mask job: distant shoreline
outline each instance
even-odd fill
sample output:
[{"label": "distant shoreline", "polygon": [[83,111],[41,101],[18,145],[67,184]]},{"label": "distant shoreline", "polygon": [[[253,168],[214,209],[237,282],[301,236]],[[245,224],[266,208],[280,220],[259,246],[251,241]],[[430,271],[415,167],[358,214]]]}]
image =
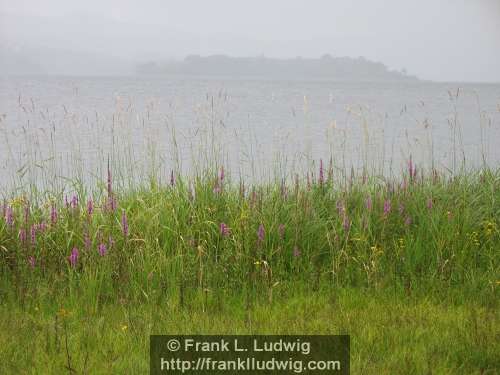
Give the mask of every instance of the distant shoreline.
[{"label": "distant shoreline", "polygon": [[284,59],[276,59],[264,57],[231,57],[223,55],[213,55],[204,57],[192,54],[181,61],[153,62],[142,63],[136,66],[136,73],[140,75],[169,76],[180,76],[233,77],[265,79],[307,80],[355,82],[366,81],[373,82],[398,81],[420,81],[416,76],[408,75],[405,70],[399,71],[389,70],[384,64],[370,61],[364,58],[336,57],[325,55],[317,59],[304,58]]}]

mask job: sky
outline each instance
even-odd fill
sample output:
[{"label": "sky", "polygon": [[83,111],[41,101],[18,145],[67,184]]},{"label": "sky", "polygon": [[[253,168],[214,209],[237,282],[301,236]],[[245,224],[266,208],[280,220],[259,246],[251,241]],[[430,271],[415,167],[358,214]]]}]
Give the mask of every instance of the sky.
[{"label": "sky", "polygon": [[500,82],[500,0],[253,0],[249,1],[231,0],[43,0],[0,0],[0,48],[22,52],[35,60],[55,59],[53,66],[69,71],[78,64],[65,64],[58,56],[71,53],[76,61],[94,58],[95,69],[105,65],[158,61],[192,55],[226,54],[232,56],[303,57],[319,57],[326,53],[336,56],[364,57],[382,63],[395,70],[404,69],[422,79],[448,81]]}]

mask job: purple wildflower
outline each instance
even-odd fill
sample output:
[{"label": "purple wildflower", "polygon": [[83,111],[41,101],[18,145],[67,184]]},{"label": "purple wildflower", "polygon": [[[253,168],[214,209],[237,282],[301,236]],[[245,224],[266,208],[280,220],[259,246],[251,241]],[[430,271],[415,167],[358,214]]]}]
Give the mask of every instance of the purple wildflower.
[{"label": "purple wildflower", "polygon": [[55,205],[56,204],[52,204],[51,208],[51,212],[50,217],[51,215],[51,224],[54,225],[57,223],[58,213],[57,214],[57,209]]},{"label": "purple wildflower", "polygon": [[412,222],[412,220],[410,216],[407,216],[405,220],[405,224],[406,226],[410,226]]},{"label": "purple wildflower", "polygon": [[84,239],[85,249],[88,250],[91,248],[91,239],[87,230],[86,230],[84,234]]},{"label": "purple wildflower", "polygon": [[293,255],[294,257],[298,257],[302,254],[301,253],[298,247],[296,246],[294,246],[293,251]]},{"label": "purple wildflower", "polygon": [[427,207],[429,210],[433,208],[433,202],[432,198],[429,198],[427,202]]},{"label": "purple wildflower", "polygon": [[77,196],[75,195],[73,195],[71,201],[71,207],[74,209],[76,209],[78,205],[78,203],[79,201]]},{"label": "purple wildflower", "polygon": [[19,238],[21,243],[24,244],[26,241],[27,237],[26,230],[24,228],[19,230]]},{"label": "purple wildflower", "polygon": [[129,231],[128,221],[127,218],[125,210],[123,210],[121,219],[122,229],[124,237],[128,237]]},{"label": "purple wildflower", "polygon": [[408,170],[410,178],[410,182],[413,182],[416,177],[417,172],[416,170],[416,166],[413,165],[413,163],[411,155],[410,154],[410,159],[408,165]]},{"label": "purple wildflower", "polygon": [[28,261],[28,263],[32,269],[34,269],[36,264],[36,260],[34,256],[29,256]]},{"label": "purple wildflower", "polygon": [[14,216],[12,207],[8,206],[6,209],[5,219],[8,226],[12,228],[14,224]]},{"label": "purple wildflower", "polygon": [[284,239],[285,231],[285,226],[284,224],[280,224],[278,228],[278,232],[279,234],[280,240],[283,240]]},{"label": "purple wildflower", "polygon": [[226,237],[230,235],[230,228],[224,223],[220,223],[220,234],[224,237]]},{"label": "purple wildflower", "polygon": [[87,214],[90,216],[92,216],[94,209],[94,207],[92,199],[89,199],[87,203]]},{"label": "purple wildflower", "polygon": [[79,256],[79,252],[77,248],[75,248],[77,247],[73,248],[71,253],[68,257],[69,262],[72,267],[75,267],[77,263]]},{"label": "purple wildflower", "polygon": [[264,241],[265,235],[265,230],[263,224],[260,224],[258,230],[257,234],[259,243],[262,243]]},{"label": "purple wildflower", "polygon": [[385,200],[384,203],[384,215],[386,216],[390,213],[391,209],[391,204],[390,200]]},{"label": "purple wildflower", "polygon": [[107,204],[109,211],[114,212],[115,212],[117,207],[117,203],[116,199],[112,194],[109,198],[108,196],[108,202]]},{"label": "purple wildflower", "polygon": [[100,255],[100,256],[104,256],[106,254],[107,250],[106,245],[104,243],[100,243],[98,247],[98,251]]},{"label": "purple wildflower", "polygon": [[373,207],[372,200],[371,196],[368,196],[366,199],[365,205],[367,210],[370,211],[372,210],[372,205]]},{"label": "purple wildflower", "polygon": [[112,178],[111,171],[109,167],[109,162],[108,160],[107,178],[107,187],[108,197],[111,197],[112,195]]},{"label": "purple wildflower", "polygon": [[174,172],[175,171],[171,170],[170,179],[170,185],[173,187],[175,184],[175,179]]},{"label": "purple wildflower", "polygon": [[37,227],[36,225],[32,225],[30,230],[31,238],[31,244],[34,245],[36,244],[36,231]]},{"label": "purple wildflower", "polygon": [[224,167],[222,166],[221,166],[219,178],[220,178],[220,182],[222,183],[224,181],[225,175]]},{"label": "purple wildflower", "polygon": [[347,215],[344,215],[343,222],[343,227],[346,232],[349,231],[351,224],[351,223]]},{"label": "purple wildflower", "polygon": [[324,170],[323,163],[322,159],[320,159],[319,176],[319,183],[321,186],[324,182]]}]

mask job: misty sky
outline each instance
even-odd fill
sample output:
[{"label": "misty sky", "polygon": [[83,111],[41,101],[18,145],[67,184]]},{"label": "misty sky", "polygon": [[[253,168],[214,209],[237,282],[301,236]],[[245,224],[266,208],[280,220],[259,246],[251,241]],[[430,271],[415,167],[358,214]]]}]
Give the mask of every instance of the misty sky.
[{"label": "misty sky", "polygon": [[445,81],[500,81],[500,0],[251,0],[246,1],[232,0],[84,0],[0,0],[0,48],[27,49],[42,54],[44,50],[63,50],[92,56],[109,57],[121,62],[140,62],[184,57],[189,54],[203,55],[221,53],[235,56],[302,57],[318,57],[326,53],[336,56],[361,56],[386,64],[390,69],[404,69],[422,79]]}]

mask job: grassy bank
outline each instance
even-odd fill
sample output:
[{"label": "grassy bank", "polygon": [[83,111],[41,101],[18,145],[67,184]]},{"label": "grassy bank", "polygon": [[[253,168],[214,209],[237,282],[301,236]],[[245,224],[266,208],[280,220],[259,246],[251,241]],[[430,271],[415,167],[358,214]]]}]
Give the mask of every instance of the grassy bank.
[{"label": "grassy bank", "polygon": [[82,187],[73,195],[47,193],[6,198],[0,222],[1,299],[0,342],[0,372],[57,373],[74,370],[79,373],[146,373],[148,368],[148,340],[151,333],[287,333],[302,334],[349,333],[352,341],[351,359],[353,373],[448,373],[494,373],[499,367],[498,354],[500,257],[500,171],[484,170],[453,176],[435,173],[424,176],[411,165],[398,181],[361,176],[334,183],[332,170],[321,163],[320,170],[284,183],[250,186],[229,179],[221,169],[190,180],[173,175],[167,187],[152,181],[149,186],[134,190],[115,191],[111,170],[100,192],[90,197]]}]

